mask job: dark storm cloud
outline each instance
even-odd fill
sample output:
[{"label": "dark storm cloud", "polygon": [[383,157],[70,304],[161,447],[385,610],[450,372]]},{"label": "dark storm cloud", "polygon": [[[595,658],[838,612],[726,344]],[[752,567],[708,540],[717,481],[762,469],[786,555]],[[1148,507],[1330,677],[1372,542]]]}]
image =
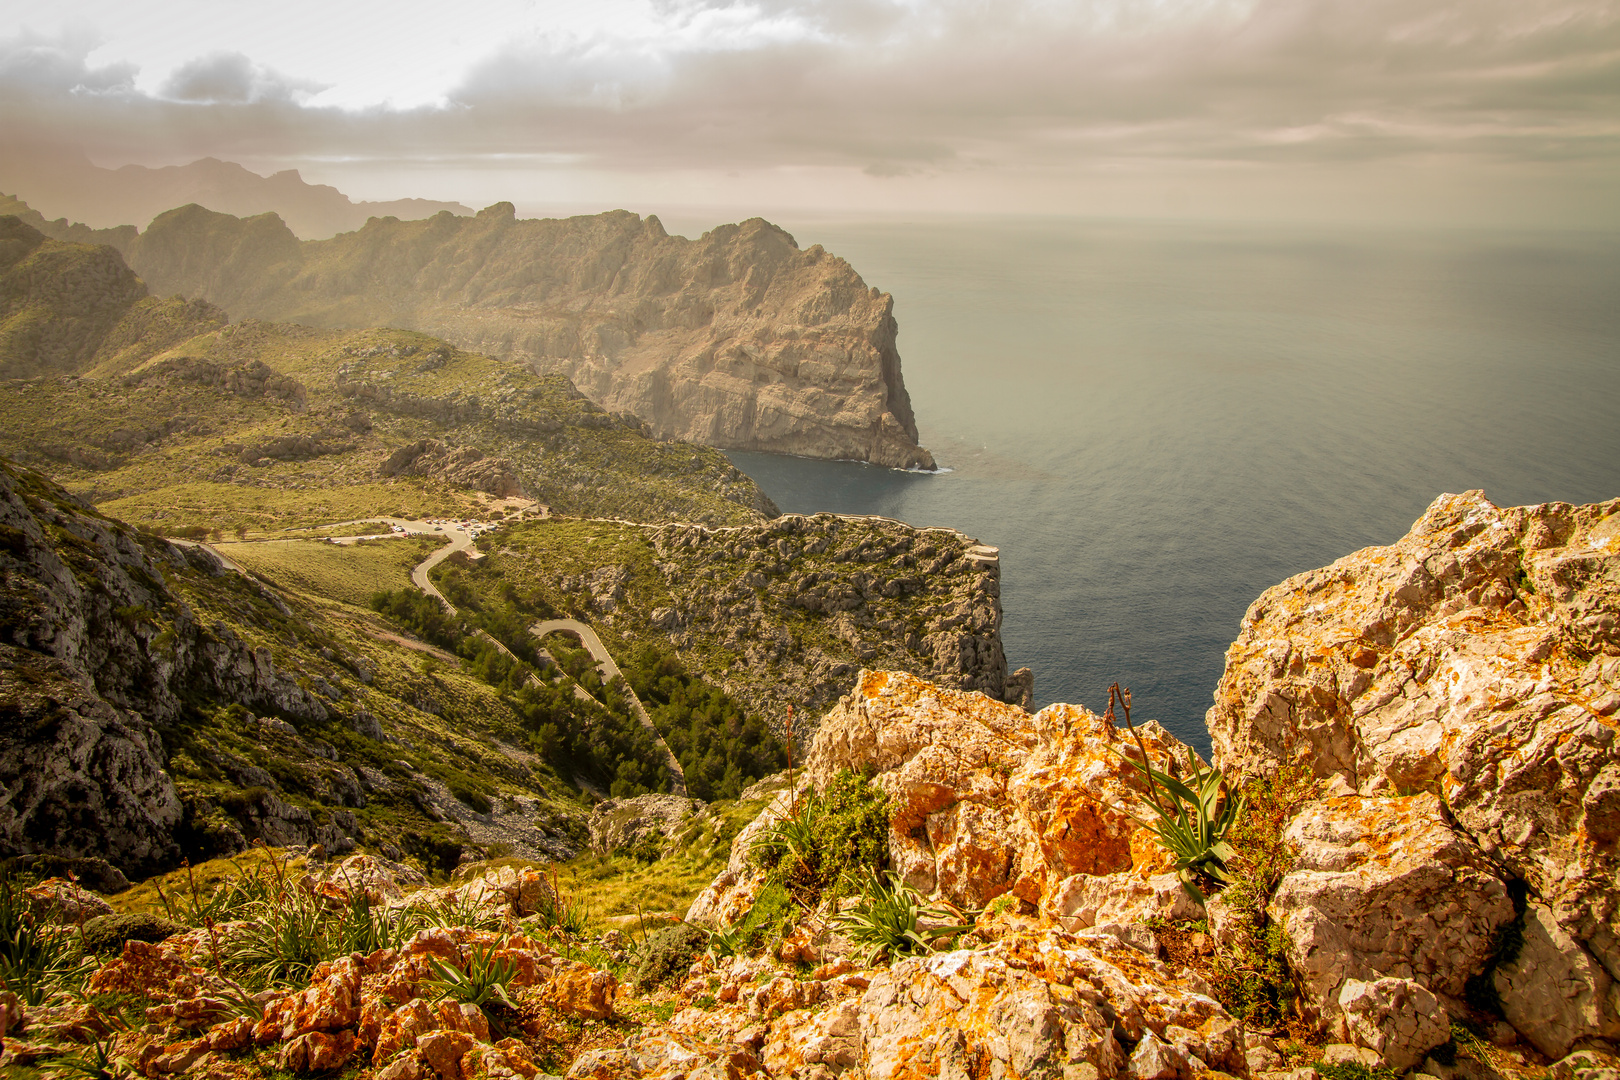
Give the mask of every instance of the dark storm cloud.
[{"label": "dark storm cloud", "polygon": [[268,72],[240,54],[201,58],[177,70],[156,96],[137,92],[128,66],[89,64],[86,40],[19,38],[0,44],[0,107],[13,130],[75,140],[108,156],[167,148],[176,154],[442,159],[483,166],[542,156],[614,170],[843,165],[883,177],[1001,165],[1042,170],[1113,161],[1340,162],[1443,153],[1521,162],[1613,157],[1620,146],[1620,1],[1602,0],[1257,0],[1251,3],[893,3],[859,0],[815,4],[785,0],[737,4],[660,0],[657,25],[642,34],[582,38],[538,35],[516,42],[470,69],[440,107],[347,111],[298,105],[315,88]]}]

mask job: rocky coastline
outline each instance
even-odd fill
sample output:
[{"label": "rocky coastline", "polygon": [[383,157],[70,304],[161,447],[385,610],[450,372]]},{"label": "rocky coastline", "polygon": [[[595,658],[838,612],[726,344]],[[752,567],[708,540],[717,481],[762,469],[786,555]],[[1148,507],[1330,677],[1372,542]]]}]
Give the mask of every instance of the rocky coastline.
[{"label": "rocky coastline", "polygon": [[[266,1065],[300,1076],[344,1070],[384,1080],[791,1077],[801,1080],[949,1077],[1313,1080],[1571,1078],[1620,1069],[1611,774],[1620,775],[1614,736],[1620,705],[1620,502],[1501,509],[1476,492],[1440,497],[1399,543],[1356,553],[1268,590],[1247,613],[1209,714],[1215,763],[1246,801],[1224,882],[1207,878],[1198,894],[1143,825],[1138,763],[1187,778],[1192,753],[1156,724],[1059,704],[1038,711],[899,671],[865,670],[823,716],[796,767],[723,806],[657,795],[602,803],[589,827],[595,856],[678,864],[723,842],[724,864],[684,909],[590,935],[559,914],[572,891],[542,864],[469,861],[444,885],[375,852],[333,862],[324,846],[270,853],[281,892],[241,904],[305,905],[335,921],[361,903],[385,911],[399,935],[263,987],[233,961],[254,938],[253,921],[230,916],[119,941],[90,976],[92,991],[140,994],[146,1023],[119,1028],[97,1001],[36,1003],[1,992],[5,1064],[23,1068],[107,1044],[140,1075],[261,1076]],[[810,808],[852,805],[873,792],[892,895],[930,906],[910,923],[917,944],[878,954],[858,945],[865,892],[790,892],[762,846]],[[73,932],[128,902],[58,878],[27,893],[35,914]],[[7,587],[56,573],[35,554],[53,521],[78,530],[82,508],[41,509],[37,485],[11,547],[33,561]],[[72,706],[73,723],[121,738],[137,706],[162,716],[162,696]],[[460,1005],[444,988],[499,962],[503,1000]],[[670,526],[654,536],[661,562],[712,539]],[[133,582],[157,571],[133,548],[123,562]],[[58,664],[89,647],[63,636],[51,648]],[[123,586],[88,618],[117,618]],[[782,538],[821,536],[804,520]],[[43,647],[18,638],[7,656]]]}]

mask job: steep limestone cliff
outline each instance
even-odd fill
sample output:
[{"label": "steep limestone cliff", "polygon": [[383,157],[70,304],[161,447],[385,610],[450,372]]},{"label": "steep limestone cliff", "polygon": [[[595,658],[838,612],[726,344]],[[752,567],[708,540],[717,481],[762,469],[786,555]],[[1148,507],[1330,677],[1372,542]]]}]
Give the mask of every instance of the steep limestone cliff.
[{"label": "steep limestone cliff", "polygon": [[599,405],[643,419],[656,435],[721,447],[862,460],[896,467],[932,469],[934,460],[921,446],[900,368],[892,297],[867,286],[849,264],[816,246],[801,251],[788,233],[760,219],[720,227],[695,240],[667,235],[658,221],[622,211],[563,220],[517,220],[511,205],[502,202],[466,219],[446,213],[420,221],[374,219],[354,233],[302,244],[270,214],[242,220],[191,205],[161,215],[129,246],[130,261],[156,292],[205,297],[240,318],[253,317],[332,327],[391,325],[423,330],[465,347],[566,375]]}]

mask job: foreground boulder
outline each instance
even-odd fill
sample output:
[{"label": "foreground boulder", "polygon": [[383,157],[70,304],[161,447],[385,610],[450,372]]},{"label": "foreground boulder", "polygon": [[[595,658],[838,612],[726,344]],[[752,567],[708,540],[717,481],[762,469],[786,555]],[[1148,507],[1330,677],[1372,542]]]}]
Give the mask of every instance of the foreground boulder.
[{"label": "foreground boulder", "polygon": [[[862,672],[854,689],[822,720],[807,757],[801,783],[823,788],[839,771],[868,772],[892,800],[889,846],[891,865],[914,889],[965,908],[978,908],[1009,892],[1029,911],[1064,917],[1073,930],[1093,924],[1075,916],[1074,898],[1093,880],[1111,892],[1133,889],[1123,878],[1132,877],[1140,903],[1109,913],[1123,922],[1158,913],[1161,904],[1177,905],[1184,894],[1173,878],[1156,890],[1146,881],[1168,869],[1162,850],[1150,843],[1122,808],[1136,804],[1124,752],[1139,754],[1136,743],[1102,717],[1077,706],[1054,704],[1034,715],[980,693],[953,691],[901,672]],[[729,922],[745,911],[762,879],[748,865],[748,850],[761,831],[784,813],[794,794],[785,790],[735,839],[727,872],[695,900],[687,918],[708,923]],[[1149,756],[1157,768],[1175,770],[1185,759],[1186,748],[1155,722],[1138,727]]]},{"label": "foreground boulder", "polygon": [[[1553,503],[1502,510],[1477,491],[1437,498],[1407,536],[1391,546],[1368,548],[1270,589],[1248,610],[1207,718],[1217,763],[1236,773],[1266,773],[1303,760],[1336,797],[1306,808],[1288,835],[1302,853],[1301,866],[1277,892],[1316,1006],[1336,1012],[1335,987],[1345,978],[1409,977],[1437,994],[1457,994],[1468,976],[1489,974],[1508,1019],[1545,1054],[1560,1058],[1581,1038],[1620,1035],[1620,1016],[1610,989],[1620,970],[1620,749],[1615,740],[1620,694],[1620,500],[1586,506]],[[1491,931],[1523,917],[1526,960],[1494,963]],[[1520,917],[1503,898],[1519,881],[1533,900]],[[1346,890],[1329,889],[1322,874],[1354,883]]]},{"label": "foreground boulder", "polygon": [[1418,979],[1429,989],[1455,996],[1463,993],[1465,981],[1490,959],[1497,929],[1515,918],[1514,907],[1494,867],[1475,844],[1445,821],[1442,805],[1432,793],[1399,798],[1364,799],[1354,795],[1307,804],[1289,826],[1283,839],[1297,853],[1295,869],[1283,879],[1269,907],[1289,935],[1291,962],[1311,1006],[1334,1014],[1347,981],[1396,977]]}]

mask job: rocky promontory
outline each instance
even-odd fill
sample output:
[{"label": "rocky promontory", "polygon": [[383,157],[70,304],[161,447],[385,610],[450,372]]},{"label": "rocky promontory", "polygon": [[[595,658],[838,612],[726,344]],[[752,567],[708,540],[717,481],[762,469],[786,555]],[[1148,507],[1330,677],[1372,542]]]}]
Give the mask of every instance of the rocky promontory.
[{"label": "rocky promontory", "polygon": [[848,263],[816,245],[802,251],[789,233],[758,218],[717,228],[694,240],[667,234],[657,219],[621,211],[567,219],[517,219],[511,204],[501,202],[468,219],[445,212],[420,222],[375,217],[361,229],[326,240],[301,242],[272,214],[240,219],[189,205],[161,215],[127,248],[131,264],[155,291],[205,298],[240,318],[255,317],[326,327],[397,326],[423,330],[466,348],[530,363],[539,371],[564,374],[608,411],[637,415],[656,435],[719,447],[866,461],[901,468],[934,468],[932,456],[921,446],[900,367],[892,296],[869,287]]}]

